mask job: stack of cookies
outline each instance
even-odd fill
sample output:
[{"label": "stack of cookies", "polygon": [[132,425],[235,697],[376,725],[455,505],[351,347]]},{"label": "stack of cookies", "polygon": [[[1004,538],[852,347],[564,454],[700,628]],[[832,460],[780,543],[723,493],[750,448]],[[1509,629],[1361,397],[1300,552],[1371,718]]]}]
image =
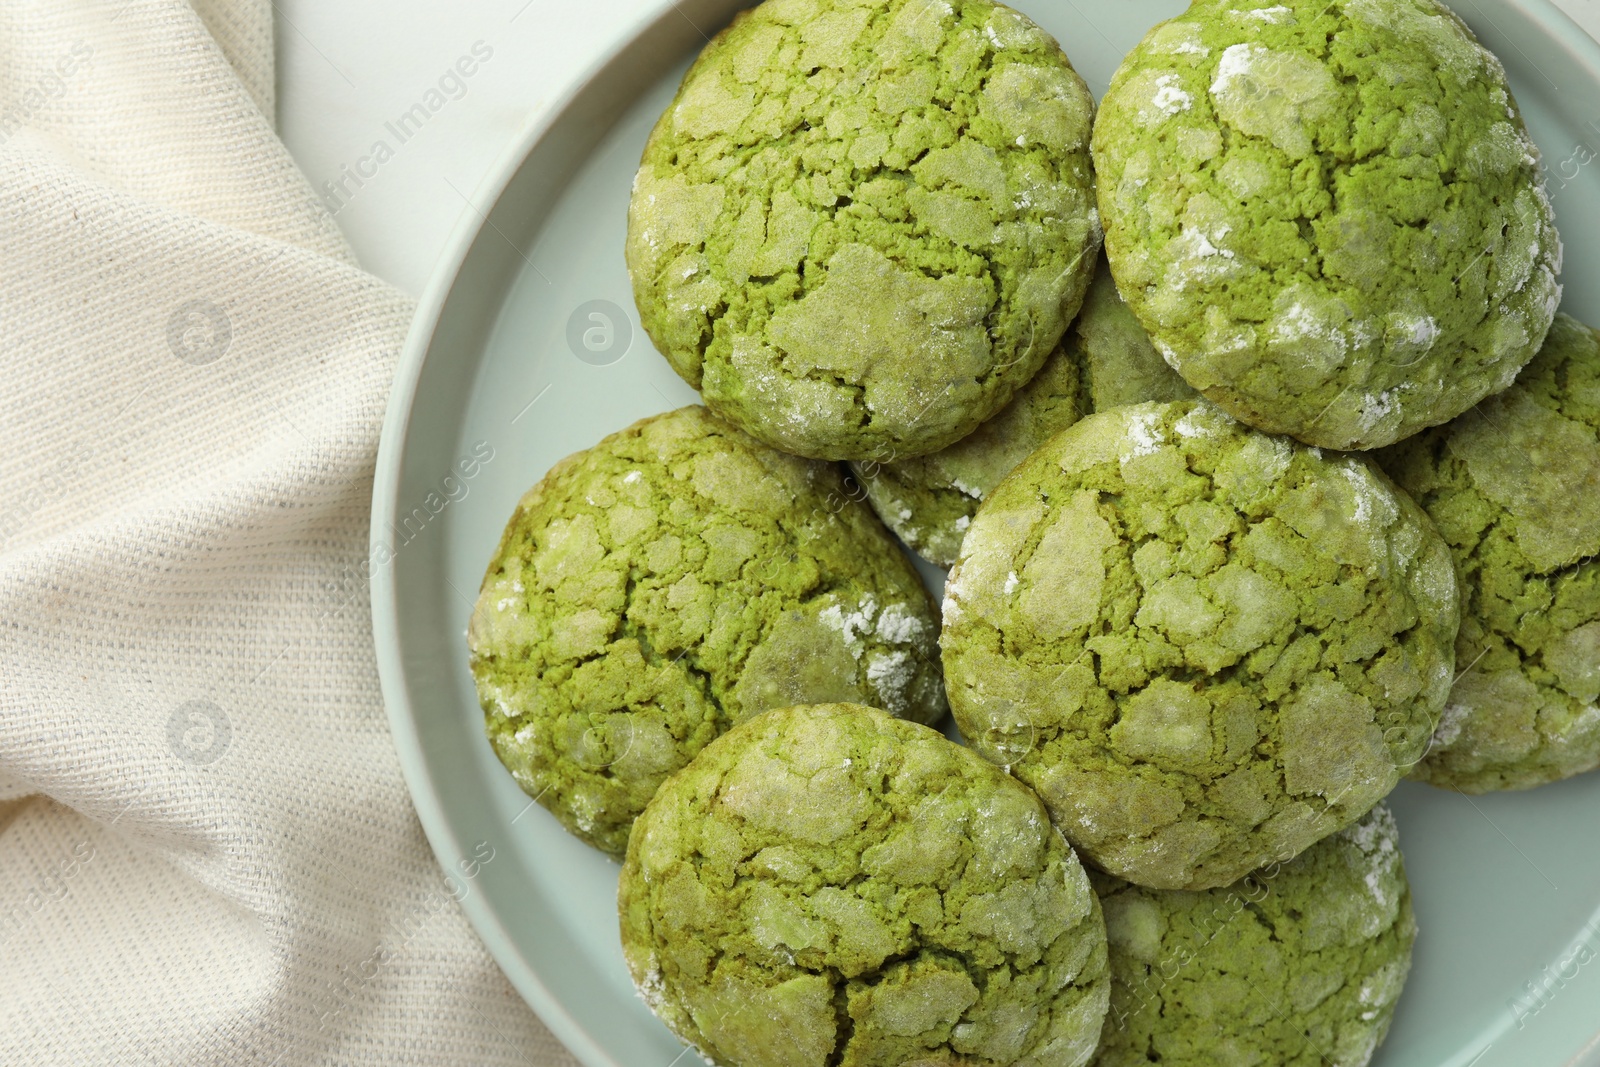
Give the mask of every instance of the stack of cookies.
[{"label": "stack of cookies", "polygon": [[[1557,311],[1560,245],[1537,159],[1498,62],[1438,0],[1196,0],[1128,54],[1098,109],[1059,45],[1021,14],[987,0],[770,0],[738,17],[702,52],[648,141],[629,205],[628,264],[644,329],[705,404],[649,418],[556,465],[520,502],[488,570],[467,636],[492,746],[519,784],[581,838],[623,860],[619,902],[625,955],[647,1004],[711,1062],[733,1066],[1366,1064],[1390,1025],[1416,932],[1388,794],[1405,775],[1461,792],[1536,786],[1600,766],[1600,335]],[[925,591],[902,545],[950,571],[940,606]],[[936,732],[950,712],[965,746]]]}]

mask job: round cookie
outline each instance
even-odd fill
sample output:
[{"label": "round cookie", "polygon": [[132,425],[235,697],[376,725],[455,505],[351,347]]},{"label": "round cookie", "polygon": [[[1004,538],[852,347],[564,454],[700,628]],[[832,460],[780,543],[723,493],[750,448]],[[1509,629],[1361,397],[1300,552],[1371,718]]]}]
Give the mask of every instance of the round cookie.
[{"label": "round cookie", "polygon": [[1002,411],[959,442],[930,455],[884,464],[860,460],[851,467],[878,516],[915,552],[941,567],[953,565],[965,532],[981,501],[1011,470],[1039,446],[1087,412],[1125,404],[1192,397],[1195,393],[1163,360],[1121,298],[1102,259],[1075,323],[1039,372]]},{"label": "round cookie", "polygon": [[1447,425],[1423,433],[1377,455],[1380,463],[1424,507],[1452,549],[1463,595],[1462,626],[1455,646],[1460,672],[1427,755],[1411,772],[1411,777],[1468,793],[1534,787],[1600,766],[1600,357],[1600,336],[1567,315],[1558,315],[1542,350],[1511,388]]},{"label": "round cookie", "polygon": [[1123,293],[1173,367],[1209,399],[1252,426],[1324,447],[1362,450],[1386,445],[1456,415],[1509,383],[1540,347],[1558,302],[1561,249],[1538,161],[1500,64],[1442,4],[1430,0],[1196,0],[1183,15],[1153,29],[1125,59],[1101,105],[1093,146],[1107,253]]},{"label": "round cookie", "polygon": [[702,51],[648,140],[630,201],[626,257],[642,324],[659,350],[714,411],[770,445],[798,455],[828,459],[897,459],[936,451],[967,435],[1035,374],[1076,312],[1093,268],[1100,239],[1088,145],[1094,101],[1054,40],[1019,13],[985,0],[893,0],[865,5],[839,0],[772,0],[741,14]]},{"label": "round cookie", "polygon": [[999,413],[955,444],[928,455],[882,464],[870,460],[851,463],[852,472],[876,513],[914,552],[940,567],[952,566],[964,535],[982,500],[1016,464],[1056,433],[1078,420],[1082,415],[1079,361],[1074,346],[1064,338],[1036,376]]},{"label": "round cookie", "polygon": [[918,721],[936,722],[945,712],[932,603],[911,563],[865,504],[849,499],[838,468],[769,450],[696,405],[643,420],[560,462],[519,501],[488,568],[468,631],[471,662],[490,742],[519,785],[586,842],[620,857],[633,819],[664,780],[732,724],[763,710],[809,701],[847,700],[871,703]]},{"label": "round cookie", "polygon": [[1382,803],[1357,823],[1315,844],[1291,862],[1271,865],[1229,886],[1200,893],[1143,889],[1095,871],[1090,874],[1105,911],[1113,985],[1110,1008],[1094,1067],[1214,1067],[1228,1063],[1280,1067],[1364,1067],[1386,1035],[1410,966],[1416,928],[1394,818]]},{"label": "round cookie", "polygon": [[949,701],[968,743],[1036,789],[1072,845],[1104,870],[1152,888],[1204,889],[1228,884],[1271,859],[1286,859],[1358,818],[1388,793],[1425,747],[1450,687],[1459,608],[1450,552],[1421,511],[1361,456],[1336,456],[1247,429],[1202,400],[1121,407],[1087,417],[1053,439],[1009,475],[978,511],[946,586],[941,640]]},{"label": "round cookie", "polygon": [[1077,351],[1081,378],[1080,392],[1087,412],[1097,412],[1130,404],[1191,399],[1197,394],[1156,350],[1144,328],[1123,299],[1103,256],[1100,265],[1070,336]]},{"label": "round cookie", "polygon": [[1092,1058],[1108,1002],[1105,936],[1100,908],[1082,867],[1031,790],[931,729],[852,704],[775,710],[730,730],[663,786],[636,823],[618,889],[621,936],[626,961],[644,1000],[661,1019],[711,1063],[740,1067],[892,1067],[961,1063],[1075,1067]]}]

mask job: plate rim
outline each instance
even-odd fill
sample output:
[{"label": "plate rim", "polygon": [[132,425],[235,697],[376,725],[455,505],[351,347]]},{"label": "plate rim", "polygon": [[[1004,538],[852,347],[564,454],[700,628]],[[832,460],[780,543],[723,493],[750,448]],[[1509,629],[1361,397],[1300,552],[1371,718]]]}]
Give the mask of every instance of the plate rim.
[{"label": "plate rim", "polygon": [[[468,197],[420,296],[406,337],[397,358],[376,454],[367,549],[369,561],[387,538],[399,508],[402,465],[419,383],[440,323],[473,248],[490,223],[490,215],[528,161],[580,102],[598,89],[621,59],[645,36],[680,18],[704,36],[685,6],[723,18],[756,0],[653,0],[612,36],[606,47],[537,112],[509,142]],[[401,649],[393,565],[378,566],[370,578],[370,606],[374,653],[386,715],[406,786],[435,860],[447,874],[469,856],[459,841],[424,752]],[[589,1067],[619,1067],[616,1061],[568,1011],[540,974],[510,947],[513,943],[484,894],[467,894],[459,902],[476,936],[522,998],[569,1052]],[[1499,0],[1522,13],[1556,47],[1600,82],[1600,42],[1551,0]],[[1564,1067],[1577,1067],[1600,1048],[1599,1030],[1565,1061]],[[1476,0],[1454,0],[1491,22]],[[1600,1055],[1586,1062],[1600,1067]]]},{"label": "plate rim", "polygon": [[[516,133],[470,194],[421,295],[396,362],[376,455],[367,551],[371,560],[381,544],[386,548],[390,521],[398,515],[403,458],[421,376],[431,351],[435,333],[465,265],[499,201],[533,154],[639,40],[679,16],[704,35],[679,0],[654,0],[612,38],[608,46]],[[370,606],[376,664],[385,712],[407,789],[433,855],[446,875],[468,856],[447,813],[424,753],[415,709],[411,704],[400,640],[393,566],[384,563],[371,576]],[[483,894],[467,894],[458,901],[475,935],[517,992],[569,1053],[590,1067],[622,1067],[570,1013],[537,971],[508,947],[513,943]],[[736,10],[744,0],[722,0],[714,5]]]}]

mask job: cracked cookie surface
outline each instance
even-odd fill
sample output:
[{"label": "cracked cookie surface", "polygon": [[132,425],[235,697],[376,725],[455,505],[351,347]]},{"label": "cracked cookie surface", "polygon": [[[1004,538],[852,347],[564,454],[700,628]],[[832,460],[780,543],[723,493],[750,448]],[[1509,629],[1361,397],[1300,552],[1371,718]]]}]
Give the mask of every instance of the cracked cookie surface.
[{"label": "cracked cookie surface", "polygon": [[1202,400],[1121,407],[1087,417],[1054,438],[1008,476],[979,510],[946,585],[941,642],[950,705],[968,743],[1036,789],[1072,845],[1104,870],[1151,888],[1203,889],[1227,884],[1272,860],[1285,860],[1368,811],[1422,754],[1451,685],[1459,607],[1450,551],[1421,510],[1361,455],[1336,456],[1250,430]]},{"label": "cracked cookie surface", "polygon": [[1310,847],[1295,860],[1258,871],[1229,886],[1200,893],[1143,889],[1096,871],[1089,874],[1105,909],[1112,980],[1111,1004],[1094,1067],[1216,1067],[1223,1064],[1256,1064],[1277,1067],[1364,1067],[1386,1035],[1410,966],[1416,928],[1394,817],[1382,803],[1360,821]]},{"label": "cracked cookie surface", "polygon": [[713,1063],[741,1067],[900,1067],[908,1064],[1078,1067],[1092,1057],[1109,997],[1104,925],[1089,879],[1036,796],[1013,778],[930,729],[858,705],[830,705],[776,709],[733,728],[664,785],[635,825],[619,887],[623,952],[643,999],[671,1029]]},{"label": "cracked cookie surface", "polygon": [[1377,459],[1429,514],[1452,550],[1464,596],[1456,656],[1460,671],[1428,753],[1410,776],[1468,793],[1533,787],[1600,767],[1600,560],[1600,395],[1600,335],[1569,316],[1559,314],[1541,351],[1512,387],[1452,422],[1378,453]]},{"label": "cracked cookie surface", "polygon": [[1197,0],[1183,15],[1153,29],[1119,67],[1101,107],[1093,142],[1106,249],[1124,295],[1174,368],[1211,400],[1252,426],[1332,449],[1367,449],[1386,445],[1453,417],[1510,382],[1538,349],[1558,304],[1561,249],[1535,149],[1509,91],[1501,65],[1442,4],[1427,0]]},{"label": "cracked cookie surface", "polygon": [[980,503],[1005,475],[1039,446],[1086,413],[1132,403],[1175,400],[1196,394],[1164,361],[1121,298],[1102,259],[1075,322],[1038,373],[1005,408],[956,444],[922,457],[885,464],[858,460],[851,468],[881,519],[920,556],[945,568],[953,565],[962,539]]},{"label": "cracked cookie surface", "polygon": [[663,780],[733,723],[761,711],[803,701],[866,702],[919,721],[936,722],[945,712],[932,603],[911,563],[865,504],[849,497],[837,467],[784,455],[760,444],[697,405],[645,419],[558,463],[517,505],[484,579],[468,632],[472,668],[492,747],[518,783],[579,837],[620,857],[633,819]]},{"label": "cracked cookie surface", "polygon": [[1053,39],[1011,9],[981,0],[885,0],[772,0],[742,14],[701,53],[647,142],[630,201],[626,256],[642,324],[658,348],[712,409],[775,448],[824,459],[906,458],[949,446],[998,410],[1039,368],[1076,312],[1095,262],[1100,240],[1088,146],[1094,101]]}]

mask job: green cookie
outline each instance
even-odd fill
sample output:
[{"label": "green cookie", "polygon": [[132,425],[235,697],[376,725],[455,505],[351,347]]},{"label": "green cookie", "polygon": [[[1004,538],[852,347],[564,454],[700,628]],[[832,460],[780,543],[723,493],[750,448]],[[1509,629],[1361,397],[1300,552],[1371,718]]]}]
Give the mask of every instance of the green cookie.
[{"label": "green cookie", "polygon": [[1569,316],[1558,315],[1542,350],[1510,389],[1450,423],[1380,453],[1377,459],[1429,514],[1452,549],[1465,602],[1455,656],[1461,670],[1426,758],[1413,769],[1413,778],[1470,793],[1534,787],[1600,766],[1600,560],[1600,395],[1600,336]]},{"label": "green cookie", "polygon": [[1271,860],[1286,860],[1370,810],[1422,754],[1450,688],[1459,609],[1449,550],[1420,509],[1361,456],[1334,456],[1245,428],[1202,400],[1121,407],[1087,417],[1054,438],[1008,476],[978,511],[946,586],[941,640],[950,703],[963,734],[976,749],[1037,789],[1070,842],[1103,869],[1149,888],[1204,889],[1227,884]]},{"label": "green cookie", "polygon": [[935,722],[945,712],[932,603],[912,565],[865,505],[848,498],[838,468],[774,452],[695,406],[640,421],[557,464],[519,503],[488,568],[468,632],[471,661],[490,742],[519,785],[583,840],[620,857],[633,820],[663,780],[734,723],[763,710],[808,701],[847,700],[873,704],[921,722]]},{"label": "green cookie", "polygon": [[1097,412],[1128,404],[1193,399],[1197,394],[1165,361],[1121,295],[1103,256],[1100,265],[1070,337],[1077,350],[1081,377],[1081,393],[1087,412]]},{"label": "green cookie", "polygon": [[858,705],[822,705],[771,711],[730,730],[663,786],[636,823],[619,884],[621,939],[629,970],[650,1009],[711,1063],[733,1067],[904,1067],[960,1064],[1077,1067],[1092,1058],[1109,1000],[1105,932],[1099,906],[1083,869],[1031,790],[932,730]]},{"label": "green cookie", "polygon": [[1262,1067],[1364,1067],[1387,1032],[1410,966],[1416,928],[1394,818],[1382,803],[1358,823],[1312,846],[1292,862],[1271,865],[1229,886],[1198,893],[1142,889],[1106,875],[1090,872],[1105,911],[1113,982],[1110,1008],[1094,1067],[1215,1067],[1246,1064]]},{"label": "green cookie", "polygon": [[918,554],[942,567],[953,565],[965,532],[981,501],[1010,471],[1040,445],[1086,413],[1125,404],[1190,397],[1196,395],[1156,352],[1140,324],[1123,302],[1102,259],[1077,320],[1039,372],[1002,411],[956,444],[926,456],[884,464],[868,461],[852,463],[853,471],[879,516]]},{"label": "green cookie", "polygon": [[999,410],[1038,370],[1079,306],[1100,242],[1088,146],[1094,101],[1056,43],[1027,18],[987,0],[772,0],[742,14],[701,53],[647,142],[630,203],[626,254],[642,324],[660,351],[713,410],[769,445],[804,457],[884,460],[921,455],[951,445]]},{"label": "green cookie", "polygon": [[1101,106],[1093,144],[1106,247],[1118,284],[1161,351],[1191,385],[1247,424],[1324,447],[1359,450],[1383,446],[1452,418],[1490,393],[1505,389],[1539,348],[1558,304],[1561,249],[1538,160],[1499,63],[1440,2],[1422,0],[1196,0],[1183,15],[1153,29],[1124,60]]}]

